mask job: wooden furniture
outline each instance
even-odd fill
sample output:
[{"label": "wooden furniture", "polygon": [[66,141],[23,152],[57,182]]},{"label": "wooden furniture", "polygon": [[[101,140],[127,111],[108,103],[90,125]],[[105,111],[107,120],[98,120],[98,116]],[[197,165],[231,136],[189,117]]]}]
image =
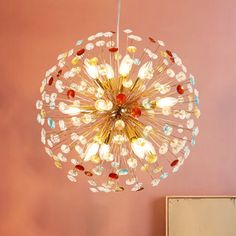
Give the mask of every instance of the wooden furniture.
[{"label": "wooden furniture", "polygon": [[236,196],[166,196],[166,236],[236,236]]}]

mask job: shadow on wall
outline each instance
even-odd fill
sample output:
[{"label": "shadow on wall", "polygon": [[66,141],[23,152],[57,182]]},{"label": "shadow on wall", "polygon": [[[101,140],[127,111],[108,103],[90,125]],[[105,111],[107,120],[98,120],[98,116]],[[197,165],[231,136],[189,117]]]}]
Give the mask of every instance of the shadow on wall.
[{"label": "shadow on wall", "polygon": [[160,197],[152,202],[151,207],[152,220],[151,221],[151,232],[150,236],[164,236],[165,234],[165,197]]}]

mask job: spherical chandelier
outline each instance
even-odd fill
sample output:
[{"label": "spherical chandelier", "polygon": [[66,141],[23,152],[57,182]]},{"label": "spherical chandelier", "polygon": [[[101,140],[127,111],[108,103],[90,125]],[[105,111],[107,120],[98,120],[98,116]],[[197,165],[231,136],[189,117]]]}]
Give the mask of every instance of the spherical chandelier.
[{"label": "spherical chandelier", "polygon": [[119,36],[119,13],[118,15],[117,32],[101,32],[91,35],[85,40],[78,40],[74,48],[58,56],[56,64],[47,71],[40,88],[41,98],[36,103],[36,107],[39,111],[37,117],[38,123],[43,126],[41,130],[41,141],[45,146],[45,151],[51,158],[57,168],[66,168],[68,179],[73,182],[77,182],[82,174],[87,176],[89,187],[92,192],[118,192],[127,189],[134,191],[140,191],[144,189],[144,183],[141,176],[145,173],[150,176],[150,185],[156,186],[173,172],[177,172],[189,155],[191,146],[195,145],[195,139],[199,131],[195,120],[200,117],[198,92],[195,86],[194,76],[188,72],[180,57],[174,52],[165,46],[164,42],[152,37],[142,38],[128,29],[124,30]]}]

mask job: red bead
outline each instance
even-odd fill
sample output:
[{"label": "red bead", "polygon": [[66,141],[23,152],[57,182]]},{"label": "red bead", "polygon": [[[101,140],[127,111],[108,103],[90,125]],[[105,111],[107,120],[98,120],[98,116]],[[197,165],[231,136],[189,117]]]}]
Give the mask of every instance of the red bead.
[{"label": "red bead", "polygon": [[53,80],[53,77],[49,77],[51,78],[48,80],[48,85],[50,85],[51,86],[53,82],[54,78]]},{"label": "red bead", "polygon": [[152,43],[156,43],[156,40],[151,37],[149,37],[149,39]]},{"label": "red bead", "polygon": [[172,168],[173,167],[176,166],[178,164],[179,160],[177,159],[175,160],[170,164]]},{"label": "red bead", "polygon": [[178,85],[177,87],[177,91],[179,94],[183,94],[184,92],[184,87],[182,85]]},{"label": "red bead", "polygon": [[133,108],[131,113],[133,117],[137,118],[141,116],[141,109],[139,107],[135,107]]},{"label": "red bead", "polygon": [[144,190],[144,187],[142,187],[137,190],[136,191],[136,192]]},{"label": "red bead", "polygon": [[109,51],[114,53],[115,52],[119,51],[118,50],[118,48],[112,47],[113,48],[109,48]]},{"label": "red bead", "polygon": [[90,177],[93,176],[93,173],[89,171],[85,171],[85,175]]},{"label": "red bead", "polygon": [[83,166],[79,164],[75,166],[75,168],[81,171],[84,171],[85,167],[84,169],[84,166]]},{"label": "red bead", "polygon": [[62,74],[62,70],[59,70],[57,74],[57,78],[58,77]]},{"label": "red bead", "polygon": [[85,50],[86,49],[79,49],[81,50],[77,51],[77,56],[80,56],[84,54]]},{"label": "red bead", "polygon": [[110,178],[114,179],[118,179],[119,178],[118,174],[114,173],[110,173],[109,176]]},{"label": "red bead", "polygon": [[117,95],[116,98],[117,104],[121,105],[125,104],[126,100],[126,95],[121,93]]},{"label": "red bead", "polygon": [[166,50],[166,53],[171,57],[173,57],[173,55],[171,51],[170,50]]},{"label": "red bead", "polygon": [[75,91],[71,89],[70,88],[67,92],[67,97],[70,99],[75,97]]},{"label": "red bead", "polygon": [[175,61],[173,57],[170,57],[171,62],[174,63],[175,63]]}]

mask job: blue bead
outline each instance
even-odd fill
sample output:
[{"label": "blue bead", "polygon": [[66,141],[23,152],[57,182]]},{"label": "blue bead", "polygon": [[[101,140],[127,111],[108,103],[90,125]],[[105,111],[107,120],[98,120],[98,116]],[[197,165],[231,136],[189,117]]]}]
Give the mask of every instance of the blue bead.
[{"label": "blue bead", "polygon": [[192,85],[194,86],[195,84],[195,80],[191,75],[189,79],[189,80]]},{"label": "blue bead", "polygon": [[195,96],[194,97],[194,101],[196,105],[199,105],[200,101],[199,102],[199,97]]},{"label": "blue bead", "polygon": [[127,175],[128,173],[128,169],[121,169],[117,171],[117,174],[120,175]]},{"label": "blue bead", "polygon": [[55,128],[55,121],[54,121],[50,118],[48,118],[48,121],[47,119],[49,127],[53,129]]},{"label": "blue bead", "polygon": [[83,42],[83,40],[79,40],[76,42],[76,46],[78,46],[82,44]]},{"label": "blue bead", "polygon": [[160,177],[160,179],[166,179],[167,178],[169,174],[167,172],[163,173]]}]

